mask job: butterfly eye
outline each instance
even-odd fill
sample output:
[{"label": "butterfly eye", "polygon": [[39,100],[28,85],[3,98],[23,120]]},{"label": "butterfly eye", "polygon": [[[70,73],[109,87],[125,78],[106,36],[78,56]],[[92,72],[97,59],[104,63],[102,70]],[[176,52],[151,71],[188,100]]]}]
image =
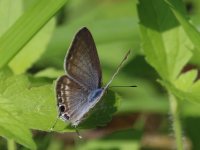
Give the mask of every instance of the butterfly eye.
[{"label": "butterfly eye", "polygon": [[59,109],[62,114],[65,110],[65,106],[64,105],[61,105],[60,104]]}]

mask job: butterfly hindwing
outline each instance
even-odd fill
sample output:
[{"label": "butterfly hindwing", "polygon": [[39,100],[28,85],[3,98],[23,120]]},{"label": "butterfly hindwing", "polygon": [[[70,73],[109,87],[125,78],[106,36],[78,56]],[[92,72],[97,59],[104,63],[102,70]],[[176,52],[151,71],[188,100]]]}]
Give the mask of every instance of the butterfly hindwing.
[{"label": "butterfly hindwing", "polygon": [[95,44],[91,34],[87,28],[82,28],[76,35],[69,50],[67,57],[65,58],[65,62],[64,67],[65,65],[65,70],[67,71],[68,75],[75,79],[78,82],[89,89],[93,90],[94,89],[99,88],[101,84],[102,73],[101,72],[100,62],[98,56]]},{"label": "butterfly hindwing", "polygon": [[68,120],[73,124],[71,125],[75,125],[82,120],[80,119],[85,115],[84,110],[88,102],[87,101],[88,96],[90,92],[85,88],[81,86],[68,76],[66,75],[62,76],[57,80],[56,88],[57,98],[57,103],[59,110],[59,117],[63,119],[64,121]]}]

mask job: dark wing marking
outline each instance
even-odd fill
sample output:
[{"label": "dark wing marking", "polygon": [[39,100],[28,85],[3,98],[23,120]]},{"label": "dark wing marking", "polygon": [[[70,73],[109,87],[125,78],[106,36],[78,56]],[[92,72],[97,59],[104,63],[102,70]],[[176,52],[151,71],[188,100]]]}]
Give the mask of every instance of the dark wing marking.
[{"label": "dark wing marking", "polygon": [[98,55],[94,41],[91,34],[87,28],[82,28],[75,36],[75,37],[70,48],[67,56],[65,62],[64,66],[68,74],[73,78],[78,81],[79,84],[81,84],[91,90],[98,88],[101,86],[101,80],[102,76],[99,58]]}]

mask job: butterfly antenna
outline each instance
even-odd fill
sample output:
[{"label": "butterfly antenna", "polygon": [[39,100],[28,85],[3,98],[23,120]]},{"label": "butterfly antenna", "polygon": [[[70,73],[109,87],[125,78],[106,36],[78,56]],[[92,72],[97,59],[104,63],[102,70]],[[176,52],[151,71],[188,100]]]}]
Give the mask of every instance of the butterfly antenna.
[{"label": "butterfly antenna", "polygon": [[107,89],[109,85],[110,85],[112,81],[118,73],[122,66],[125,61],[130,53],[130,49],[126,54],[122,61],[121,62],[118,66],[117,69],[113,75],[110,80],[107,84],[104,89]]},{"label": "butterfly antenna", "polygon": [[80,138],[78,139],[82,139],[82,137],[79,132],[77,128],[75,128],[77,136]]},{"label": "butterfly antenna", "polygon": [[57,117],[53,125],[50,129],[50,131],[53,131],[54,128],[59,118],[60,117]]},{"label": "butterfly antenna", "polygon": [[128,86],[130,85],[126,86],[110,86],[110,88],[121,87],[138,87],[135,85]]}]

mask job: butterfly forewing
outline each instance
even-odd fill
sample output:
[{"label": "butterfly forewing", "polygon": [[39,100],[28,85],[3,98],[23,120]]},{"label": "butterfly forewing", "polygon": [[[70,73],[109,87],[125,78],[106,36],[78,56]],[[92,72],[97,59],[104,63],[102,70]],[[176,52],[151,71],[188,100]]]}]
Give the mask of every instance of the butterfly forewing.
[{"label": "butterfly forewing", "polygon": [[75,79],[79,84],[84,86],[91,90],[95,89],[100,87],[102,75],[100,66],[100,62],[98,56],[95,44],[91,34],[87,28],[82,28],[76,35],[69,50],[68,54],[65,61],[65,68],[69,76]]},{"label": "butterfly forewing", "polygon": [[83,116],[85,112],[80,112],[81,109],[83,111],[84,109],[85,104],[87,104],[87,98],[89,94],[90,90],[89,92],[88,89],[81,86],[68,76],[67,75],[63,75],[65,76],[61,76],[57,81],[56,86],[57,99],[57,103],[59,110],[59,117],[61,117],[64,121],[68,120],[73,124],[71,125],[76,125],[77,120],[79,122]]}]

